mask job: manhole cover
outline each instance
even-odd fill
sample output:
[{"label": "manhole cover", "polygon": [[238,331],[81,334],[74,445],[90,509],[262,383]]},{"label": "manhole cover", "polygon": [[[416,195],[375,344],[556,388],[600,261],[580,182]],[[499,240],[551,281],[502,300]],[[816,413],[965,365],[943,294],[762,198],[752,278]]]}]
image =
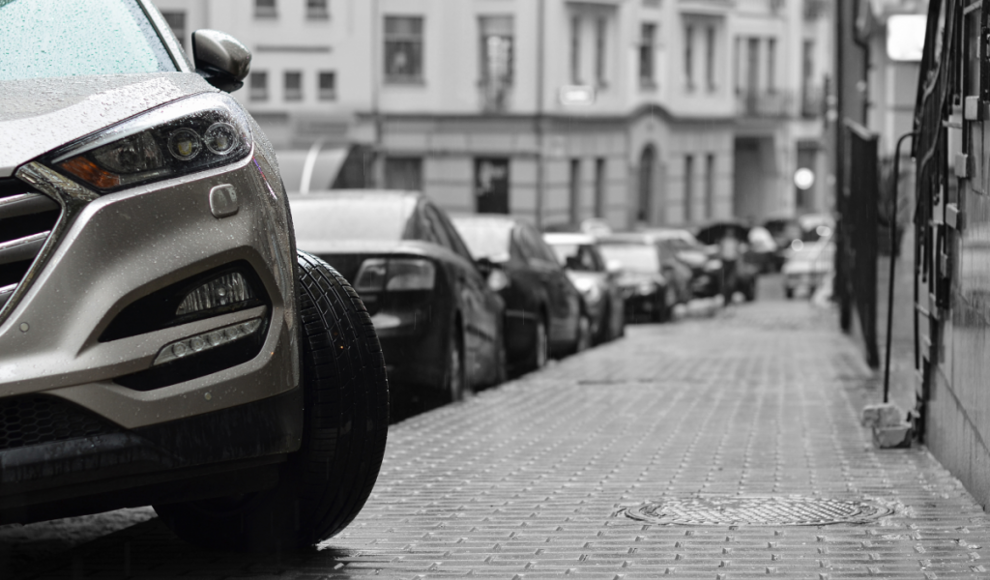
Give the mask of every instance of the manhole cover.
[{"label": "manhole cover", "polygon": [[650,502],[624,510],[626,515],[631,518],[656,524],[707,525],[729,525],[734,524],[757,525],[789,525],[793,526],[810,525],[825,525],[843,523],[864,523],[893,513],[892,509],[871,501],[852,501],[822,498],[796,497],[696,497]]}]

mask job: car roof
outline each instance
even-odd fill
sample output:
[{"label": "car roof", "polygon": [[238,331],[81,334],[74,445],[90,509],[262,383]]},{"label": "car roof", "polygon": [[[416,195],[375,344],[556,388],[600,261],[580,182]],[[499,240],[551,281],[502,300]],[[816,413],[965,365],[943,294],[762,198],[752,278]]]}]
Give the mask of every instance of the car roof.
[{"label": "car roof", "polygon": [[577,233],[545,233],[543,236],[545,241],[550,244],[562,244],[585,245],[595,245],[595,238],[587,234]]}]

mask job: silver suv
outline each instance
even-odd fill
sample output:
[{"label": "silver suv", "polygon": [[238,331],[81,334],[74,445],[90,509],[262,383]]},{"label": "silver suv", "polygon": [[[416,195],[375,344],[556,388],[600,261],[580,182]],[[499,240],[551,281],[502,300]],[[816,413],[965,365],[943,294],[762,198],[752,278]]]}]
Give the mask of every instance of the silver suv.
[{"label": "silver suv", "polygon": [[0,0],[0,523],[28,522],[151,503],[179,537],[223,549],[274,549],[315,544],[344,528],[362,508],[377,477],[384,451],[388,421],[388,393],[381,350],[365,308],[351,287],[325,263],[295,250],[291,221],[273,150],[255,122],[227,92],[238,89],[250,66],[250,53],[232,37],[204,29],[193,34],[194,64],[189,62],[161,15],[147,0]]}]

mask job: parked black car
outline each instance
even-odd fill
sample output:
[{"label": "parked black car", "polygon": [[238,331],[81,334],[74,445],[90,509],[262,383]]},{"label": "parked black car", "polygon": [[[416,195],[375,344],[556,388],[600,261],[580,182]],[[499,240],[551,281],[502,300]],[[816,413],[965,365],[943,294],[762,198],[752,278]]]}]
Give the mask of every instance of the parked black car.
[{"label": "parked black car", "polygon": [[543,367],[548,356],[558,357],[581,350],[590,344],[591,336],[590,317],[579,291],[570,280],[554,254],[534,227],[522,220],[507,215],[478,215],[455,216],[453,220],[478,263],[491,273],[489,282],[498,289],[505,302],[505,335],[507,356],[510,370],[515,373]]},{"label": "parked black car", "polygon": [[501,382],[505,375],[505,356],[502,337],[503,302],[474,265],[471,254],[443,211],[418,192],[357,190],[291,195],[290,199],[298,246],[322,258],[352,282],[367,307],[381,343],[392,391],[402,400],[441,397],[457,401],[470,391]]},{"label": "parked black car", "polygon": [[618,271],[609,270],[595,238],[585,233],[544,233],[544,239],[553,250],[571,280],[582,294],[592,322],[592,336],[596,344],[606,342],[624,334],[625,318],[622,291],[618,283]]},{"label": "parked black car", "polygon": [[638,321],[665,322],[671,318],[674,306],[679,302],[676,288],[662,272],[662,262],[660,254],[660,248],[650,235],[637,233],[620,233],[599,237],[599,242],[602,254],[607,261],[617,263],[621,271],[618,281],[625,303],[625,313],[628,321]]},{"label": "parked black car", "polygon": [[[718,259],[719,243],[727,234],[730,229],[741,245],[741,257],[737,260],[734,292],[741,292],[747,301],[755,300],[760,259],[751,250],[748,243],[749,235],[749,228],[744,224],[733,221],[723,221],[710,224],[697,232],[696,237],[699,242],[708,246],[709,255],[714,259]],[[724,285],[724,277],[720,271],[719,275]],[[725,293],[724,288],[720,286],[720,293]]]}]

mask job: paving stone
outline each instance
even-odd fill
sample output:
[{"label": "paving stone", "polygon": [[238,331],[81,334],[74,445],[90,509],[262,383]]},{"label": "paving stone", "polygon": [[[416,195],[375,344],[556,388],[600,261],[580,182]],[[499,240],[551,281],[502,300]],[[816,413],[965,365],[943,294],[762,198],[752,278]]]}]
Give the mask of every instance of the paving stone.
[{"label": "paving stone", "polygon": [[[261,556],[210,553],[182,544],[155,519],[83,546],[26,572],[24,578],[72,577],[73,561],[94,577],[121,577],[121,545],[128,543],[131,577],[262,578],[296,579],[353,578],[733,578],[990,578],[990,518],[924,448],[875,450],[871,431],[860,424],[860,409],[878,400],[877,378],[864,366],[859,348],[836,330],[835,313],[795,301],[738,304],[711,317],[683,319],[671,324],[629,326],[627,336],[457,404],[414,417],[392,428],[381,476],[362,514],[342,533],[310,553]],[[628,518],[625,511],[645,503],[697,497],[789,497],[878,502],[894,513],[865,523],[820,525],[656,525]]]}]

